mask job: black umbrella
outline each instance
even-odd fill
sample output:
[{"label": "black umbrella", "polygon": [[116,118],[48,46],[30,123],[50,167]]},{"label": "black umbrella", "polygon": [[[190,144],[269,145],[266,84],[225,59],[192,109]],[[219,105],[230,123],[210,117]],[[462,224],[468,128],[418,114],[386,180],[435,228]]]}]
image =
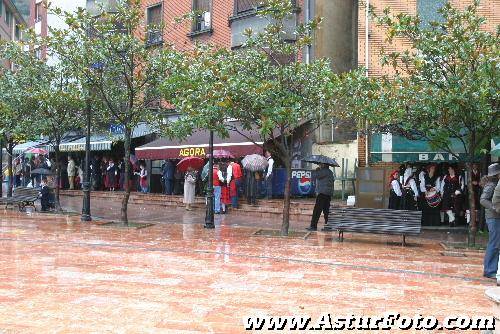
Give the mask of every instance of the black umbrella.
[{"label": "black umbrella", "polygon": [[53,175],[52,171],[49,169],[42,168],[38,168],[31,171],[31,174],[44,175]]},{"label": "black umbrella", "polygon": [[335,159],[327,157],[323,155],[312,155],[308,157],[303,159],[302,160],[302,161],[316,164],[323,164],[334,167],[340,167],[340,166],[335,160]]}]

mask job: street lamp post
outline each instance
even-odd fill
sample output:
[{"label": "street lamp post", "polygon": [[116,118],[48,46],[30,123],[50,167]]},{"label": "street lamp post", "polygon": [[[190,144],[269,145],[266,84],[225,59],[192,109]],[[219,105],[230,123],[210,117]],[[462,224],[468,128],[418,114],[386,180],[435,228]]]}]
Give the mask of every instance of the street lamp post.
[{"label": "street lamp post", "polygon": [[91,181],[90,168],[90,157],[91,153],[90,148],[91,122],[91,109],[92,111],[91,103],[89,99],[87,99],[86,112],[86,134],[85,157],[85,164],[84,179],[82,183],[83,197],[83,205],[82,210],[81,221],[88,222],[92,220],[91,216],[90,207],[90,187]]},{"label": "street lamp post", "polygon": [[205,223],[204,227],[211,229],[215,228],[214,221],[214,199],[213,176],[213,142],[214,134],[213,130],[210,130],[209,149],[209,172],[208,176],[207,199],[207,207],[206,212]]}]

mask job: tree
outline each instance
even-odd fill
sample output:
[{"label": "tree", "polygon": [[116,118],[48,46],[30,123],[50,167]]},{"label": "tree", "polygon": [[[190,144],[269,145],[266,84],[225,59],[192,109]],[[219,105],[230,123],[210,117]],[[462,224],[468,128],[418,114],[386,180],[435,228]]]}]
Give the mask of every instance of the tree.
[{"label": "tree", "polygon": [[6,55],[10,61],[16,64],[16,70],[13,74],[13,79],[16,83],[17,95],[26,103],[32,108],[23,116],[25,125],[28,119],[30,132],[35,135],[44,135],[48,137],[48,142],[54,148],[56,169],[55,206],[57,210],[61,210],[59,198],[59,182],[61,175],[61,166],[59,146],[63,137],[73,130],[79,130],[83,126],[82,119],[85,97],[80,84],[72,74],[71,68],[64,59],[48,62],[38,59],[33,51],[33,45],[45,45],[49,50],[54,46],[39,38],[33,33],[26,32],[24,41],[13,41],[8,44]]},{"label": "tree", "polygon": [[[78,79],[103,103],[104,107],[99,116],[103,122],[120,125],[123,129],[125,156],[125,161],[130,161],[130,147],[132,132],[139,122],[160,116],[150,108],[156,100],[151,98],[155,93],[160,79],[163,75],[162,67],[164,63],[166,51],[148,47],[148,42],[144,37],[144,14],[139,0],[118,1],[112,12],[101,9],[99,15],[93,15],[82,9],[75,13],[65,13],[57,9],[52,10],[58,15],[62,16],[69,28],[51,31],[55,44],[54,53],[69,64],[73,64],[73,70]],[[127,210],[130,193],[129,181],[130,163],[125,163],[125,182],[126,188],[121,207],[121,219],[123,223],[128,224]]]},{"label": "tree", "polygon": [[290,1],[267,0],[257,14],[268,18],[270,23],[262,32],[255,33],[250,30],[245,31],[247,41],[243,49],[238,51],[218,50],[208,47],[198,48],[190,59],[186,58],[163,83],[162,87],[175,92],[172,96],[167,96],[181,113],[181,121],[176,127],[181,129],[181,133],[199,128],[207,128],[224,135],[229,131],[237,131],[246,136],[238,127],[233,127],[223,121],[231,119],[239,121],[243,130],[259,130],[260,140],[248,137],[248,141],[267,143],[266,148],[282,161],[286,170],[286,176],[281,234],[287,236],[289,227],[290,191],[292,152],[292,142],[299,135],[295,129],[311,120],[317,124],[323,120],[331,118],[332,110],[330,102],[334,83],[329,63],[325,60],[318,60],[308,64],[301,61],[301,50],[312,41],[310,36],[320,23],[319,18],[297,26],[295,31],[286,33],[286,22],[295,9]]},{"label": "tree", "polygon": [[[28,139],[33,135],[30,128],[29,118],[33,110],[32,100],[26,99],[27,92],[22,89],[29,87],[35,79],[16,76],[15,67],[12,66],[3,70],[0,74],[0,134],[4,143],[8,155],[7,168],[7,173],[9,176],[9,180],[7,192],[7,196],[12,196],[13,182],[13,177],[14,173],[13,168],[13,150],[16,144]],[[0,45],[0,59],[8,60],[8,46],[5,42]]]},{"label": "tree", "polygon": [[[461,11],[447,3],[440,11],[443,20],[436,22],[431,22],[429,26],[423,26],[419,17],[406,14],[391,15],[388,9],[384,10],[383,15],[377,16],[377,22],[386,29],[387,40],[391,45],[395,38],[402,38],[410,43],[410,48],[402,52],[383,52],[382,64],[394,69],[394,75],[377,78],[366,78],[361,71],[352,72],[341,78],[344,101],[353,116],[359,119],[369,119],[372,130],[399,134],[411,139],[424,139],[429,141],[431,145],[459,157],[451,148],[451,141],[456,140],[460,142],[465,153],[469,176],[475,156],[487,145],[494,134],[500,133],[499,90],[500,27],[493,33],[484,29],[485,19],[477,14],[479,0],[475,2]],[[473,243],[477,229],[476,221],[473,215],[470,230],[469,242]],[[476,214],[470,190],[469,202],[472,214]],[[471,177],[467,188],[472,189]]]}]

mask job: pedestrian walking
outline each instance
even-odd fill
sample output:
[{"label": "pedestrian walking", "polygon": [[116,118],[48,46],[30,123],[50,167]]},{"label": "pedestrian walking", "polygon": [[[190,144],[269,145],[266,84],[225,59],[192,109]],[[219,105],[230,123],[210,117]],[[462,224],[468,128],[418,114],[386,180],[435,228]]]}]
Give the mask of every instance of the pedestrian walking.
[{"label": "pedestrian walking", "polygon": [[329,211],[331,199],[334,189],[334,176],[328,165],[324,164],[319,164],[319,166],[313,173],[313,177],[315,181],[316,187],[316,193],[317,195],[310,226],[306,229],[309,231],[316,231],[317,229],[318,222],[322,212],[323,212],[325,224],[325,226],[328,222]]},{"label": "pedestrian walking", "polygon": [[497,187],[500,173],[500,163],[496,163],[488,166],[488,181],[484,187],[483,192],[480,198],[480,203],[485,209],[486,224],[487,224],[489,235],[488,243],[485,252],[483,276],[490,278],[497,278],[500,242],[500,212],[497,212],[495,205],[498,205],[498,199],[493,200],[495,189]]},{"label": "pedestrian walking", "polygon": [[67,172],[68,176],[69,188],[70,190],[74,190],[75,184],[76,169],[76,165],[75,162],[71,156],[69,156],[68,159]]},{"label": "pedestrian walking", "polygon": [[196,183],[197,179],[197,173],[192,167],[188,167],[187,171],[185,175],[184,190],[184,201],[183,201],[186,206],[186,211],[191,211],[192,209],[191,205],[194,204],[195,200]]},{"label": "pedestrian walking", "polygon": [[274,160],[272,157],[271,153],[269,151],[265,151],[265,156],[268,162],[268,165],[265,176],[266,197],[267,200],[272,199],[273,190],[272,187],[273,178]]}]

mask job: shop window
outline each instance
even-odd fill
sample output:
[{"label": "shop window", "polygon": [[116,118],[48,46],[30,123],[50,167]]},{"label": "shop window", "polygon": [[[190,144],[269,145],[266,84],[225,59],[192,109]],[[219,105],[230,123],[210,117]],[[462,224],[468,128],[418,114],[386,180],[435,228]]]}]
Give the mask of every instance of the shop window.
[{"label": "shop window", "polygon": [[162,3],[156,5],[148,7],[147,10],[147,45],[155,45],[163,43],[162,22]]},{"label": "shop window", "polygon": [[443,16],[439,13],[439,9],[443,7],[447,2],[447,0],[417,0],[417,13],[421,20],[421,27],[429,27],[430,22],[439,22],[443,20]]},{"label": "shop window", "polygon": [[193,0],[193,11],[196,15],[193,24],[193,32],[198,32],[207,30],[211,29],[212,25],[211,8],[211,0]]}]

